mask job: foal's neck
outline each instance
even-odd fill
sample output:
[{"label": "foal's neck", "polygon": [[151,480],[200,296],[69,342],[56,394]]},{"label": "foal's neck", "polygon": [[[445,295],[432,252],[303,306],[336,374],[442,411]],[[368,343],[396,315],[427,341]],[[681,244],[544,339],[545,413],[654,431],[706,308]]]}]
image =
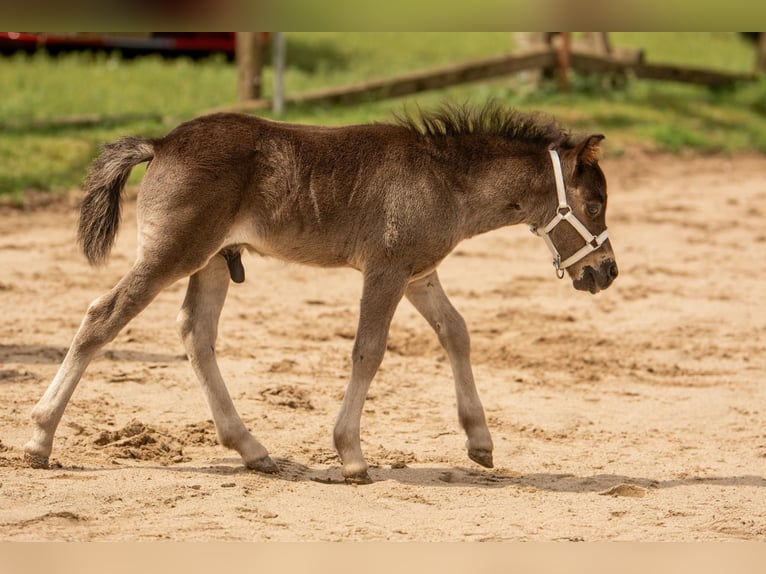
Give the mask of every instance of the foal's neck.
[{"label": "foal's neck", "polygon": [[522,223],[539,226],[556,203],[555,179],[549,161],[547,151],[539,154],[521,156],[492,161],[476,168],[472,184],[473,189],[467,193],[463,208],[464,233],[466,238],[507,226]]}]

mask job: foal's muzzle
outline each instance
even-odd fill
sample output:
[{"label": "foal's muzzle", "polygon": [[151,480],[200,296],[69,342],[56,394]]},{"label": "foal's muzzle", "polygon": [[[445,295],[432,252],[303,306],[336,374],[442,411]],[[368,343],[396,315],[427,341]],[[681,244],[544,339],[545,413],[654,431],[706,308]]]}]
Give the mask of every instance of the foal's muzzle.
[{"label": "foal's muzzle", "polygon": [[596,267],[591,265],[587,265],[583,267],[580,277],[573,280],[573,285],[577,290],[588,291],[593,294],[605,289],[610,286],[619,273],[618,268],[614,260],[610,259],[605,259]]}]

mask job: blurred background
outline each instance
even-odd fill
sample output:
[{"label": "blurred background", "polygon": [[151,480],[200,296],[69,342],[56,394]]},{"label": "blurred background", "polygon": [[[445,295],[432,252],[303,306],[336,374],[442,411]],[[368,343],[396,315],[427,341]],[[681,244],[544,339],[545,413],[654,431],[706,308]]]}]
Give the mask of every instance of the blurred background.
[{"label": "blurred background", "polygon": [[[28,193],[62,194],[77,188],[100,144],[126,134],[160,136],[182,121],[204,113],[223,110],[241,111],[289,121],[332,125],[386,120],[406,106],[430,108],[445,100],[479,104],[493,97],[513,107],[545,111],[573,129],[607,133],[607,154],[621,155],[634,150],[675,153],[766,153],[766,43],[759,33],[723,32],[584,33],[454,32],[400,33],[305,32],[283,33],[0,33],[0,135],[0,202],[22,205]],[[142,169],[134,170],[132,182],[140,180]]]}]

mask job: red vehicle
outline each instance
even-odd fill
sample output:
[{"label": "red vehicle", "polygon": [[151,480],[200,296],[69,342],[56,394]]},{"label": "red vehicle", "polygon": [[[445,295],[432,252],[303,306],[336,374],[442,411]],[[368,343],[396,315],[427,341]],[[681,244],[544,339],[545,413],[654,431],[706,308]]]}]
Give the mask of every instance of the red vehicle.
[{"label": "red vehicle", "polygon": [[81,33],[0,32],[0,53],[7,54],[19,51],[32,52],[41,49],[53,54],[69,51],[93,50],[98,51],[116,51],[127,57],[155,53],[167,56],[183,55],[195,58],[205,57],[214,53],[222,53],[233,60],[235,52],[235,32],[151,32],[129,33]]}]

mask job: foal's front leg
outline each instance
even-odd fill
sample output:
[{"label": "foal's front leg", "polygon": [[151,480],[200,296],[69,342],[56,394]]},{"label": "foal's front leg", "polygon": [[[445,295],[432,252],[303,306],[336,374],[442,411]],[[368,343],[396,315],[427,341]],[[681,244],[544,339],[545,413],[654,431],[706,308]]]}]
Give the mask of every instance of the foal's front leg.
[{"label": "foal's front leg", "polygon": [[203,388],[211,410],[221,445],[238,451],[247,467],[263,472],[272,473],[278,470],[267,451],[249,432],[240,418],[226,388],[215,357],[215,344],[219,319],[227,293],[229,281],[229,272],[225,259],[217,254],[204,268],[191,276],[183,305],[178,317],[178,328],[184,342],[189,360]]},{"label": "foal's front leg", "polygon": [[343,464],[342,473],[348,483],[369,483],[368,466],[363,455],[360,442],[360,424],[363,407],[370,384],[382,361],[385,351],[391,319],[409,281],[409,273],[397,270],[375,271],[365,272],[358,327],[352,355],[352,373],[334,430],[334,444]]},{"label": "foal's front leg", "polygon": [[470,337],[463,318],[451,304],[439,281],[437,273],[433,271],[431,275],[411,283],[406,290],[407,298],[429,323],[437,334],[441,344],[447,352],[454,376],[459,420],[467,435],[468,441],[467,445],[469,458],[481,465],[490,469],[493,465],[493,445],[482,405],[475,384],[470,359]]}]

